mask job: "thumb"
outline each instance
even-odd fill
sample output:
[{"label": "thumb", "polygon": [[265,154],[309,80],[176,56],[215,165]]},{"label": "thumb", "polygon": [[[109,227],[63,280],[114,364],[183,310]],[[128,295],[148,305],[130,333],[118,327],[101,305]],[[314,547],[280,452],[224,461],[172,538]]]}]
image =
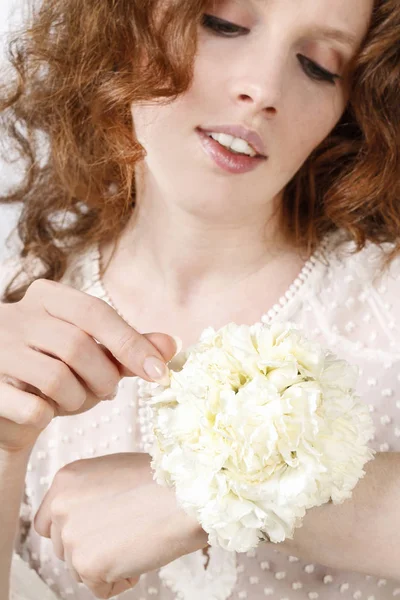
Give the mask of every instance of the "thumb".
[{"label": "thumb", "polygon": [[[163,333],[148,333],[143,335],[160,353],[163,357],[167,364],[175,355],[181,351],[182,347],[182,342],[180,338],[171,336]],[[120,371],[122,376],[132,376],[132,374],[127,368],[120,364]]]},{"label": "thumb", "polygon": [[182,342],[179,338],[170,336],[166,334],[160,333],[149,333],[144,335],[159,351],[162,355],[166,362],[168,362],[178,353],[182,350]]},{"label": "thumb", "polygon": [[[161,354],[167,364],[182,348],[182,343],[180,339],[161,333],[149,333],[143,335]],[[94,395],[90,390],[87,390],[87,398],[84,404],[76,411],[72,412],[68,412],[57,409],[57,416],[62,416],[66,415],[71,416],[76,415],[91,409],[100,402],[99,398]],[[103,350],[119,369],[121,377],[131,377],[135,375],[115,359],[111,352],[102,345],[100,345]]]}]

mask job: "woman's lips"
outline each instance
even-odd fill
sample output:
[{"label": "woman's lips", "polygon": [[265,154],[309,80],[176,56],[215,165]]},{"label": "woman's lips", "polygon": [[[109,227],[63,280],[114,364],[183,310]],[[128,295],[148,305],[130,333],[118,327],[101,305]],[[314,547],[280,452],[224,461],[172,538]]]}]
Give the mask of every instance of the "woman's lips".
[{"label": "woman's lips", "polygon": [[[227,172],[234,174],[243,174],[252,171],[267,160],[267,156],[260,156],[252,157],[241,154],[237,154],[231,151],[212,138],[201,128],[197,128],[196,132],[199,136],[202,147],[206,154],[222,169]],[[234,136],[225,127],[224,131],[212,129],[215,133],[227,133]],[[241,137],[237,135],[235,137]]]},{"label": "woman's lips", "polygon": [[266,150],[261,136],[255,131],[249,129],[242,125],[214,125],[212,126],[206,126],[199,128],[206,133],[221,133],[229,135],[235,138],[240,138],[246,141],[251,146],[257,154],[266,157]]}]

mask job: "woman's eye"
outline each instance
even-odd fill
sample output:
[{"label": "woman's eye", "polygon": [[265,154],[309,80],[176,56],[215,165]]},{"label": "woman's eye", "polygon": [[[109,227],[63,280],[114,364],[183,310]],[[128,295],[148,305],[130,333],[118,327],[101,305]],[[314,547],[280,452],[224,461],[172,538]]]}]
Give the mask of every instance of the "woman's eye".
[{"label": "woman's eye", "polygon": [[297,57],[304,71],[311,79],[319,81],[324,81],[334,85],[336,80],[342,78],[337,74],[333,73],[323,68],[319,65],[310,59],[301,54],[298,54]]},{"label": "woman's eye", "polygon": [[220,18],[208,14],[204,14],[202,19],[202,23],[203,27],[210,30],[219,35],[227,37],[235,37],[248,33],[249,31],[248,29],[235,24]]},{"label": "woman's eye", "polygon": [[[202,20],[202,25],[203,27],[212,31],[218,35],[226,37],[236,37],[248,33],[249,29],[209,14],[204,14]],[[327,82],[334,85],[336,80],[342,78],[337,74],[333,73],[325,69],[312,60],[301,54],[298,54],[297,57],[304,71],[311,79],[319,81]]]}]

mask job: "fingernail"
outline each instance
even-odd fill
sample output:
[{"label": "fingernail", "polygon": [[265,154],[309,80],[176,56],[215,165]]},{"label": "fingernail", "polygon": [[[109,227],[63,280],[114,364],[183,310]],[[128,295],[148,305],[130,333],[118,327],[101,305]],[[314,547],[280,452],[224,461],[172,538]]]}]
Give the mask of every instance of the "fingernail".
[{"label": "fingernail", "polygon": [[175,356],[180,353],[183,347],[183,343],[180,337],[176,336],[172,336],[174,340],[176,345],[176,349]]},{"label": "fingernail", "polygon": [[144,362],[143,368],[147,376],[154,381],[163,385],[167,386],[170,382],[169,371],[166,365],[159,359],[155,357],[147,357]]}]

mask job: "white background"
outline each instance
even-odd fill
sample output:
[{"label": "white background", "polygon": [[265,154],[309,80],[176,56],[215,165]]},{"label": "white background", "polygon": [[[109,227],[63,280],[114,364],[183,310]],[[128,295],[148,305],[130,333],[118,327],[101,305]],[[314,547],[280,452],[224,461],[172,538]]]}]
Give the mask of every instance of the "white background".
[{"label": "white background", "polygon": [[3,35],[7,31],[10,26],[10,15],[15,12],[19,10],[21,3],[17,0],[1,0],[0,5],[0,34]]},{"label": "white background", "polygon": [[[18,25],[20,21],[20,14],[23,0],[0,0],[0,78],[2,79],[7,76],[4,70],[6,62],[5,59],[5,45],[7,35],[11,29],[15,29]],[[5,207],[0,204],[0,258],[3,257],[6,251],[5,244],[5,240],[7,235],[14,226],[18,210],[14,207]],[[18,173],[14,172],[7,166],[0,162],[0,187],[3,190],[7,183],[18,177]]]}]

